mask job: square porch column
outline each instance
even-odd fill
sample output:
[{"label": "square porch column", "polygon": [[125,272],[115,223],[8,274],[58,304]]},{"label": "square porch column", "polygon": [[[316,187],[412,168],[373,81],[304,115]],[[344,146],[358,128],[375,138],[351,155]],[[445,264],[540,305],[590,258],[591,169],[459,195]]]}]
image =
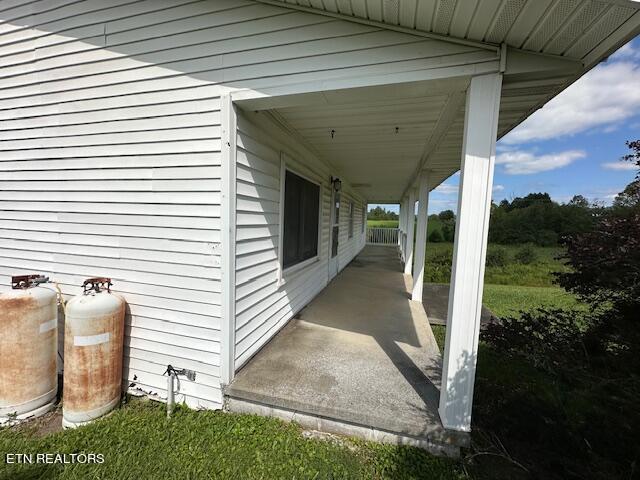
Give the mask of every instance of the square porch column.
[{"label": "square porch column", "polygon": [[407,227],[406,250],[406,258],[404,272],[406,274],[411,275],[413,262],[414,242],[415,218],[415,206],[416,196],[415,189],[411,188],[409,193],[407,215]]},{"label": "square porch column", "polygon": [[402,199],[402,208],[401,206],[402,214],[402,224],[401,257],[402,261],[405,262],[406,260],[406,244],[407,220],[408,200],[406,197]]},{"label": "square porch column", "polygon": [[488,233],[500,97],[501,93],[502,75],[497,73],[472,78],[467,94],[455,239],[450,287],[439,412],[444,428],[470,432],[483,288],[483,282]]},{"label": "square porch column", "polygon": [[419,178],[418,198],[417,228],[415,246],[415,258],[413,272],[413,280],[412,301],[422,302],[426,248],[427,238],[428,214],[429,186],[430,176],[428,171],[422,171]]},{"label": "square porch column", "polygon": [[399,202],[398,223],[398,246],[401,257],[402,255],[402,242],[403,220],[403,208],[402,201]]}]

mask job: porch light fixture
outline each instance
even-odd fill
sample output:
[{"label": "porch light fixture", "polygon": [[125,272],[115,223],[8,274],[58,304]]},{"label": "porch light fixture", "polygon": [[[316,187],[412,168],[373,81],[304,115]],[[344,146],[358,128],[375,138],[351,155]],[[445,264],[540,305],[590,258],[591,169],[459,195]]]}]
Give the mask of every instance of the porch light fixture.
[{"label": "porch light fixture", "polygon": [[331,182],[335,191],[338,192],[341,190],[341,180],[337,177],[333,177],[332,175],[331,180]]},{"label": "porch light fixture", "polygon": [[335,129],[333,129],[330,131],[330,135],[333,140],[334,137],[336,132]]}]

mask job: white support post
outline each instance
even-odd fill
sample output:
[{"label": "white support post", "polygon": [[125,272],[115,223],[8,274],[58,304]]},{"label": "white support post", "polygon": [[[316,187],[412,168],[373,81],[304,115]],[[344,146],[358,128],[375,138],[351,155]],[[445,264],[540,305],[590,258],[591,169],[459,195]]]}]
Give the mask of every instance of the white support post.
[{"label": "white support post", "polygon": [[411,275],[412,271],[414,247],[415,214],[415,208],[416,194],[415,189],[412,188],[409,193],[409,199],[407,213],[407,249],[405,266],[404,271],[405,274]]},{"label": "white support post", "polygon": [[439,412],[444,428],[462,431],[470,431],[483,287],[484,268],[486,255],[498,119],[502,79],[502,74],[489,74],[472,78],[467,95],[456,228],[448,311]]},{"label": "white support post", "polygon": [[420,173],[418,192],[418,203],[417,226],[415,248],[415,258],[413,272],[413,279],[412,300],[418,302],[422,302],[425,262],[427,235],[429,189],[430,176],[428,171],[424,171]]},{"label": "white support post", "polygon": [[402,202],[399,202],[398,221],[398,247],[401,257],[402,255],[402,219],[403,211]]},{"label": "white support post", "polygon": [[221,301],[222,305],[221,332],[221,354],[220,364],[221,384],[228,385],[233,380],[235,371],[235,300],[236,210],[236,199],[237,119],[235,109],[230,95],[222,95],[221,102],[222,144],[221,174],[222,178],[221,225],[221,267],[222,289]]},{"label": "white support post", "polygon": [[401,224],[400,235],[400,249],[401,259],[404,263],[405,257],[405,241],[404,241],[406,229],[406,210],[407,208],[405,199],[403,198],[400,204],[400,220]]},{"label": "white support post", "polygon": [[409,214],[408,209],[409,211],[409,202],[406,196],[403,203],[404,215],[403,214],[404,222],[403,245],[403,260],[406,264],[407,254],[407,241],[408,223]]}]

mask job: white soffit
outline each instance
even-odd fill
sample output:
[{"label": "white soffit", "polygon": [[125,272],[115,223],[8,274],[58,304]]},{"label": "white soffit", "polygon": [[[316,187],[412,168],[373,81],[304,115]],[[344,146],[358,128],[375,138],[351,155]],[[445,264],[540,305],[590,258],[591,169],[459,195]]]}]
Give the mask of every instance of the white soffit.
[{"label": "white soffit", "polygon": [[439,35],[461,40],[494,45],[505,43],[511,47],[533,52],[555,55],[583,61],[587,64],[596,63],[617,47],[637,34],[640,23],[640,2],[629,0],[285,0],[259,0],[289,7],[298,7],[327,14],[349,17],[356,21],[365,21],[412,30],[418,33]]}]

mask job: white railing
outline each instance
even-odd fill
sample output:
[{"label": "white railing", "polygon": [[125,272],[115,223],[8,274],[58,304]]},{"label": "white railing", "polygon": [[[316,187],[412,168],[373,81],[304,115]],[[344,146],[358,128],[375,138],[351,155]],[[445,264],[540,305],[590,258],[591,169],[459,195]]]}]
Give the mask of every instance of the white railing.
[{"label": "white railing", "polygon": [[398,241],[398,236],[399,228],[393,228],[367,227],[366,243],[370,245],[397,245]]}]

